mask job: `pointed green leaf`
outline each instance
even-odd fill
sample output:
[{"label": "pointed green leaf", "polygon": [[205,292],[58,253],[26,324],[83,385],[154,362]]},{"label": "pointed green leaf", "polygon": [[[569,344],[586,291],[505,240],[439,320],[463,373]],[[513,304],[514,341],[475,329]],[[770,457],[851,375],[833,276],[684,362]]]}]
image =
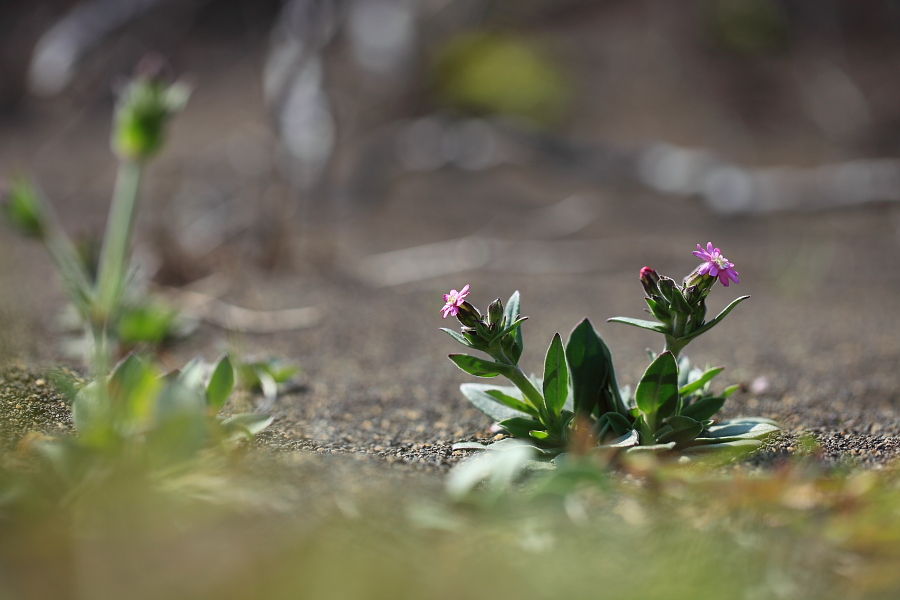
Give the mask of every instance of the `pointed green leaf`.
[{"label": "pointed green leaf", "polygon": [[[523,335],[520,327],[516,327],[510,342],[504,348],[504,350],[512,361],[517,364],[520,358],[524,348]],[[517,289],[510,297],[505,306],[504,313],[507,324],[512,324],[520,314],[520,294]]]},{"label": "pointed green leaf", "polygon": [[674,355],[670,352],[662,352],[649,366],[642,377],[635,391],[635,400],[638,408],[644,416],[651,432],[655,432],[659,421],[673,414],[676,410],[679,397],[678,392],[678,378],[677,365]]},{"label": "pointed green leaf", "polygon": [[513,371],[511,366],[490,361],[469,355],[461,354],[450,354],[449,357],[460,369],[472,375],[479,377],[494,377],[498,375],[506,375]]},{"label": "pointed green leaf", "polygon": [[[634,428],[634,424],[626,417],[616,412],[611,411],[602,415],[597,423],[601,429],[604,423],[608,423],[613,432],[617,435],[623,435]],[[595,425],[595,430],[600,430],[596,427]]]},{"label": "pointed green leaf", "polygon": [[511,409],[537,417],[538,411],[518,398],[509,395],[498,389],[490,389],[485,392],[493,398]]},{"label": "pointed green leaf", "polygon": [[609,322],[621,323],[656,332],[665,334],[668,333],[668,328],[662,324],[654,321],[650,321],[625,317],[615,317],[606,320]]},{"label": "pointed green leaf", "polygon": [[630,447],[623,452],[630,454],[653,453],[659,453],[671,451],[675,448],[676,444],[675,442],[669,442],[664,444],[648,444]]},{"label": "pointed green leaf", "polygon": [[215,366],[207,386],[206,395],[208,404],[216,413],[220,410],[227,400],[233,390],[235,378],[234,375],[234,369],[229,359],[227,354],[223,354],[217,362]]},{"label": "pointed green leaf", "polygon": [[446,328],[440,328],[440,330],[446,333],[458,342],[463,345],[470,348],[475,348],[469,341],[465,339],[462,334],[456,331]]},{"label": "pointed green leaf", "polygon": [[560,335],[556,333],[546,353],[543,384],[544,397],[547,410],[554,417],[559,416],[568,396],[568,369],[565,354]]},{"label": "pointed green leaf", "polygon": [[722,393],[722,397],[727,399],[732,394],[740,389],[740,384],[734,384],[729,386],[724,389]]},{"label": "pointed green leaf", "polygon": [[724,370],[724,367],[715,367],[703,372],[701,376],[697,379],[680,388],[679,393],[682,396],[686,396],[702,388],[717,375]]},{"label": "pointed green leaf", "polygon": [[691,340],[702,334],[709,330],[724,319],[725,316],[735,307],[741,302],[749,298],[749,294],[738,298],[733,301],[722,311],[714,318],[698,329],[683,337],[682,340]]},{"label": "pointed green leaf", "polygon": [[681,410],[681,415],[691,418],[698,421],[705,421],[715,415],[722,407],[725,401],[725,397],[714,397],[708,396],[695,401]]},{"label": "pointed green leaf", "polygon": [[188,362],[181,370],[177,378],[182,384],[189,388],[198,390],[202,389],[203,374],[205,363],[201,357],[195,357]]},{"label": "pointed green leaf", "polygon": [[668,434],[658,436],[657,441],[660,443],[676,442],[676,444],[682,444],[694,439],[703,431],[703,425],[699,422],[691,418],[683,416],[672,416],[665,421],[671,430]]},{"label": "pointed green leaf", "polygon": [[519,417],[515,417],[498,422],[498,425],[508,432],[512,436],[518,438],[528,439],[531,431],[543,430],[544,425],[535,419]]},{"label": "pointed green leaf", "polygon": [[625,448],[637,446],[639,444],[640,438],[639,434],[636,430],[631,429],[624,434],[606,443],[598,446],[602,448]]},{"label": "pointed green leaf", "polygon": [[500,422],[514,417],[529,418],[533,416],[524,411],[520,411],[500,402],[488,392],[493,391],[503,394],[504,397],[511,398],[520,393],[515,387],[502,387],[478,383],[464,383],[460,385],[460,390],[473,406],[495,421]]},{"label": "pointed green leaf", "polygon": [[267,428],[273,422],[274,418],[268,414],[242,413],[228,418],[222,421],[222,426],[229,438],[240,436],[252,437]]},{"label": "pointed green leaf", "polygon": [[708,427],[703,438],[697,438],[698,442],[716,443],[744,439],[761,439],[782,430],[776,423],[768,419],[746,418],[726,420],[719,424]]},{"label": "pointed green leaf", "polygon": [[[572,330],[566,345],[565,353],[572,376],[573,398],[573,412],[591,415],[600,399],[601,391],[608,382],[612,366],[606,346],[587,318]],[[608,411],[615,407],[601,406],[600,411]]]}]

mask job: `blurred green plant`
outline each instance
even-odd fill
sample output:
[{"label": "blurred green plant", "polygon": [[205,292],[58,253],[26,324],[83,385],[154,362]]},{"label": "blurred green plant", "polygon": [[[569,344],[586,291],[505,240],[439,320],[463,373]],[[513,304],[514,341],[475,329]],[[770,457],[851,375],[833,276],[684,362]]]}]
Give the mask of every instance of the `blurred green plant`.
[{"label": "blurred green plant", "polygon": [[279,387],[292,381],[300,372],[300,367],[289,361],[278,358],[271,357],[266,359],[248,361],[239,363],[237,367],[238,379],[240,385],[252,391],[261,393],[264,397],[263,406],[267,410],[273,405],[279,392]]},{"label": "blurred green plant", "polygon": [[111,474],[121,471],[144,474],[149,480],[164,483],[169,474],[191,469],[200,461],[227,456],[271,424],[272,417],[265,414],[243,413],[223,418],[218,415],[233,391],[236,373],[226,354],[210,365],[198,357],[179,370],[164,375],[151,364],[132,353],[117,365],[108,378],[93,381],[79,388],[66,384],[60,387],[76,392],[70,406],[78,437],[40,440],[34,447],[50,462],[57,477],[75,495],[86,486],[97,487]]},{"label": "blurred green plant", "polygon": [[451,108],[476,115],[508,115],[521,117],[544,126],[557,124],[568,108],[571,93],[566,79],[558,68],[541,56],[533,44],[521,38],[495,33],[470,33],[456,37],[437,52],[432,67],[435,90],[440,103]]},{"label": "blurred green plant", "polygon": [[460,332],[442,329],[464,346],[487,353],[492,361],[465,354],[452,354],[448,357],[462,370],[478,377],[506,376],[516,387],[466,383],[460,389],[474,406],[497,421],[506,432],[545,450],[560,453],[576,438],[588,438],[590,444],[636,451],[669,451],[694,452],[722,448],[756,448],[760,439],[780,430],[777,424],[769,419],[749,418],[730,420],[717,424],[712,420],[736,385],[716,395],[709,392],[711,380],[723,370],[719,367],[705,370],[691,369],[687,358],[678,359],[678,354],[688,343],[721,322],[736,305],[750,296],[739,297],[711,321],[707,321],[705,300],[717,279],[725,286],[738,280],[733,265],[709,244],[693,254],[705,261],[685,278],[682,286],[644,266],[640,275],[650,313],[660,321],[656,322],[619,317],[610,320],[661,333],[665,339],[665,352],[650,355],[652,360],[631,397],[629,389],[619,389],[610,351],[587,318],[574,328],[565,344],[556,333],[546,353],[542,380],[526,376],[518,364],[523,348],[519,293],[515,292],[504,307],[499,298],[489,306],[486,316],[464,299],[469,295],[468,286],[444,295],[443,317],[454,315],[463,326]]},{"label": "blurred green plant", "polygon": [[[169,83],[161,76],[162,64],[158,58],[147,58],[139,65],[133,79],[122,89],[116,108],[111,144],[119,160],[119,169],[104,236],[96,264],[74,245],[59,225],[51,206],[26,179],[18,178],[7,192],[4,212],[9,222],[24,234],[42,240],[58,269],[70,299],[86,325],[92,345],[88,359],[95,377],[101,377],[108,373],[112,357],[117,355],[129,281],[129,253],[142,173],[145,163],[161,149],[169,120],[185,106],[191,90],[183,83]],[[136,334],[144,340],[164,337],[161,332],[168,318],[146,307],[143,316],[132,314],[125,321],[125,335]]]}]

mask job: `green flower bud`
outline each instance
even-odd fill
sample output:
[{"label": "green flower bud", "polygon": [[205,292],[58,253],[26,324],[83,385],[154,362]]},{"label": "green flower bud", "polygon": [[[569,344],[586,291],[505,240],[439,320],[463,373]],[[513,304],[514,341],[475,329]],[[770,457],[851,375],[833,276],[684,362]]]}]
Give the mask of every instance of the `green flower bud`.
[{"label": "green flower bud", "polygon": [[190,87],[183,83],[168,84],[161,78],[162,62],[154,58],[147,58],[139,65],[135,78],[125,86],[117,103],[112,141],[113,150],[121,158],[133,160],[147,159],[157,153],[162,147],[167,123],[172,116],[183,109],[190,95]]},{"label": "green flower bud", "polygon": [[647,296],[647,297],[652,298],[659,295],[659,290],[658,285],[660,278],[657,272],[652,268],[645,266],[640,271],[639,278]]},{"label": "green flower bud", "polygon": [[492,330],[495,329],[499,330],[502,329],[502,323],[504,315],[504,308],[501,300],[498,298],[490,304],[488,308],[488,323]]},{"label": "green flower bud", "polygon": [[456,317],[461,324],[468,328],[475,330],[479,324],[483,323],[483,317],[476,307],[464,300],[463,304],[458,307],[459,309]]},{"label": "green flower bud", "polygon": [[689,304],[694,305],[708,295],[716,281],[716,277],[700,273],[701,266],[697,268],[683,280],[684,295]]},{"label": "green flower bud", "polygon": [[42,238],[45,230],[44,218],[42,213],[39,199],[34,189],[25,179],[18,179],[7,189],[0,188],[0,197],[3,203],[2,208],[6,219],[23,234],[30,237]]}]

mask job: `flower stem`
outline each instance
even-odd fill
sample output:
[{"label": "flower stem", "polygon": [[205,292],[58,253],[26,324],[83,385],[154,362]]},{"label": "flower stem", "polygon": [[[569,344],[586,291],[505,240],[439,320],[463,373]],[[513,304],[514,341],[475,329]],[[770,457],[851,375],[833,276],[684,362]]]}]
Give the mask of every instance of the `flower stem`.
[{"label": "flower stem", "polygon": [[498,349],[491,355],[496,361],[514,367],[511,373],[507,374],[507,378],[522,392],[524,397],[539,414],[547,417],[548,421],[550,416],[546,408],[543,396],[537,389],[521,369],[521,368],[508,358],[502,349]]},{"label": "flower stem", "polygon": [[[120,310],[129,246],[134,223],[138,193],[142,170],[141,161],[123,159],[120,163],[113,197],[101,251],[92,310],[92,322],[91,329],[94,336],[95,348],[95,360],[101,363],[108,362],[109,351],[108,336],[108,326]],[[94,368],[103,368],[103,364],[97,364]]]}]

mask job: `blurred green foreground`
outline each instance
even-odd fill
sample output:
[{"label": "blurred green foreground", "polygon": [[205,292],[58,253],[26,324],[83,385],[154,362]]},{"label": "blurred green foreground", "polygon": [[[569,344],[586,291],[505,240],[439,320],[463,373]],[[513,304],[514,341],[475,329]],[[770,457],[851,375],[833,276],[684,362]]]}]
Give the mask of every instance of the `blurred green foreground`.
[{"label": "blurred green foreground", "polygon": [[[0,478],[0,597],[7,599],[238,599],[253,598],[392,599],[517,597],[522,598],[748,598],[896,598],[900,583],[896,562],[900,556],[900,478],[890,470],[826,474],[816,467],[812,448],[806,459],[760,475],[722,464],[682,465],[646,457],[624,463],[602,456],[574,456],[560,468],[509,482],[497,477],[468,493],[452,497],[446,490],[447,475],[388,465],[363,456],[276,454],[255,448],[228,454],[210,452],[166,470],[144,469],[127,459],[87,463],[77,478],[65,478],[33,448],[47,441],[46,433],[28,432],[28,414],[3,421]],[[0,392],[3,407],[40,402],[38,397],[15,399],[9,386]],[[19,389],[34,390],[34,379],[19,373]]]}]

